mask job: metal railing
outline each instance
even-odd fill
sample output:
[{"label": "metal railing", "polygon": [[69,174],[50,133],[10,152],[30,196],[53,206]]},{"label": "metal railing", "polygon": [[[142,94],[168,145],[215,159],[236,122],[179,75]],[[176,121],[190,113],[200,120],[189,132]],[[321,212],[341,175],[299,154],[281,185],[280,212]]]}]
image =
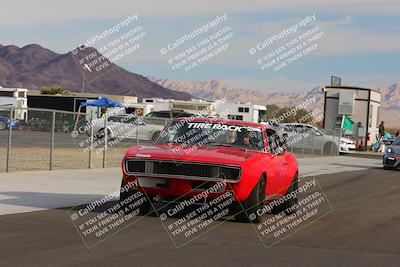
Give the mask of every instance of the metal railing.
[{"label": "metal railing", "polygon": [[[129,126],[136,129],[135,133],[128,138],[111,138],[108,131],[104,131],[104,136],[99,136],[99,127],[89,127],[85,130],[76,131],[76,126],[80,129],[85,129],[88,123],[97,119],[93,113],[89,114],[72,112],[44,109],[27,108],[23,109],[1,107],[0,112],[0,118],[15,120],[19,119],[19,126],[10,121],[5,129],[0,129],[0,172],[6,172],[32,170],[82,169],[91,168],[119,167],[126,150],[135,144],[151,144],[151,136],[143,137],[146,129],[139,123]],[[327,156],[338,155],[340,143],[340,131],[324,132],[324,136],[310,135],[287,147],[287,150],[293,152],[299,157]],[[165,119],[159,119],[145,118],[144,121],[148,124],[157,125],[161,128],[171,120]],[[101,117],[99,124],[104,123],[103,129],[109,129],[109,120]],[[15,114],[22,114],[21,110],[27,111],[27,118],[15,118]]]}]

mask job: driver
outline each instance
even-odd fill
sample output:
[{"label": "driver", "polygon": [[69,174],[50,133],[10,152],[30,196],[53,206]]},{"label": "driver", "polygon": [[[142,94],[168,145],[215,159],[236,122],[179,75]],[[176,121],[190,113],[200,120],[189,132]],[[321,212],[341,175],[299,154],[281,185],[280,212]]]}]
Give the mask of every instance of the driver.
[{"label": "driver", "polygon": [[240,132],[237,132],[237,136],[235,142],[234,141],[233,145],[242,146],[251,146],[250,140],[250,136],[248,130],[242,128]]}]

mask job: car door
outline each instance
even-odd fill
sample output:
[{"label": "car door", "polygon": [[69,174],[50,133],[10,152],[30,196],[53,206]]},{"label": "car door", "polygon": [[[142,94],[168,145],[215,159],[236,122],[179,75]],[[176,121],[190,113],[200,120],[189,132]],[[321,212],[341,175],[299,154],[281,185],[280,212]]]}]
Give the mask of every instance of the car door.
[{"label": "car door", "polygon": [[267,129],[266,134],[267,132],[268,150],[270,154],[269,159],[267,163],[267,186],[266,190],[268,196],[281,195],[284,188],[286,179],[286,166],[287,164],[285,156],[285,151],[282,153],[278,153],[280,149],[283,149],[279,142],[277,133],[271,129]]}]

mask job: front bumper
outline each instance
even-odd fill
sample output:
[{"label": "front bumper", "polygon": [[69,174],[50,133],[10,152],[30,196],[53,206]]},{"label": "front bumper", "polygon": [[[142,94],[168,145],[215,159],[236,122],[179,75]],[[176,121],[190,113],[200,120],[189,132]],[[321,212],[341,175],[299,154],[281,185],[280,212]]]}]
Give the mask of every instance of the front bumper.
[{"label": "front bumper", "polygon": [[340,147],[340,152],[352,152],[356,150],[356,146],[353,144],[341,144]]},{"label": "front bumper", "polygon": [[400,168],[400,156],[398,155],[394,156],[390,155],[385,155],[383,159],[383,166],[385,167],[396,168]]},{"label": "front bumper", "polygon": [[203,192],[212,187],[214,190],[207,195],[210,200],[218,197],[226,192],[232,192],[236,200],[242,202],[247,198],[250,191],[248,188],[240,186],[238,184],[220,181],[198,181],[187,179],[178,179],[170,178],[152,177],[130,176],[125,176],[123,183],[124,184],[132,183],[137,180],[138,188],[132,188],[132,190],[140,190],[150,197],[177,199],[191,198]]}]

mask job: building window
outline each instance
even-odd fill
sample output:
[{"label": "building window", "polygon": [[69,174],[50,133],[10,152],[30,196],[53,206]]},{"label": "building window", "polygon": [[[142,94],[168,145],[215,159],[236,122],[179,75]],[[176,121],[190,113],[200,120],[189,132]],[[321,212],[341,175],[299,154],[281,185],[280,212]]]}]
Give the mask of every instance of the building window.
[{"label": "building window", "polygon": [[247,113],[249,113],[249,108],[244,108],[244,112]]},{"label": "building window", "polygon": [[377,109],[377,114],[376,127],[379,127],[380,121],[381,117],[380,119],[380,113],[381,109],[379,106]]},{"label": "building window", "polygon": [[0,91],[0,96],[9,97],[14,97],[14,93],[13,92],[5,91]]},{"label": "building window", "polygon": [[243,113],[249,113],[249,108],[247,107],[239,107],[238,110],[238,112]]}]

